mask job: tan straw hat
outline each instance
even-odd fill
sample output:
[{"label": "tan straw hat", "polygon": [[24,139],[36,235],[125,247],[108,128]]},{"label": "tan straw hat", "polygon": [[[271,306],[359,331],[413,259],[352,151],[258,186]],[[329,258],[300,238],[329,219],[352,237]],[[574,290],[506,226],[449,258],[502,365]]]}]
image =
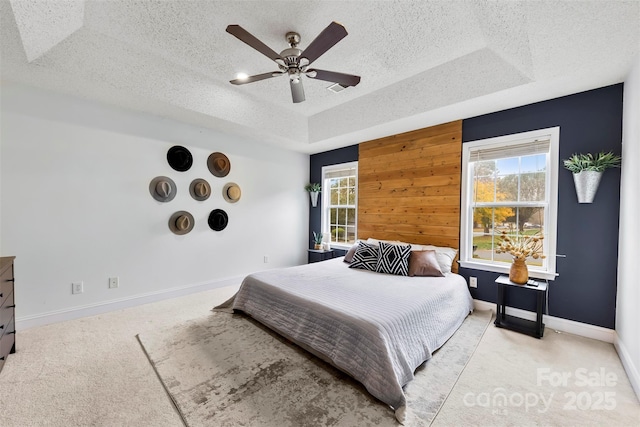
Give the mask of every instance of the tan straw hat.
[{"label": "tan straw hat", "polygon": [[218,152],[214,152],[208,157],[207,164],[209,170],[214,176],[219,177],[224,177],[228,175],[230,171],[230,162],[226,155],[222,153]]},{"label": "tan straw hat", "polygon": [[229,182],[224,186],[223,191],[223,196],[226,201],[230,203],[236,203],[241,197],[241,190],[237,183]]},{"label": "tan straw hat", "polygon": [[189,190],[191,195],[194,199],[199,201],[203,201],[209,198],[211,194],[211,189],[209,184],[206,180],[198,178],[191,182]]},{"label": "tan straw hat", "polygon": [[178,211],[171,216],[169,220],[169,227],[171,231],[175,234],[179,235],[183,235],[189,233],[193,229],[194,225],[194,219],[192,215],[188,212],[184,211]]},{"label": "tan straw hat", "polygon": [[177,193],[177,188],[175,182],[169,178],[164,176],[159,176],[151,180],[149,187],[150,193],[154,199],[160,202],[168,202],[174,199]]}]

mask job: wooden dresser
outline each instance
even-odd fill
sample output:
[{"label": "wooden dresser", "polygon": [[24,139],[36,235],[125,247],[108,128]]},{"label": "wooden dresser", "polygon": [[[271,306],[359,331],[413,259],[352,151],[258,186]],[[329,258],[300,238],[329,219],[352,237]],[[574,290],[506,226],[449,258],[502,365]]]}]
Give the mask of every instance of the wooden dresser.
[{"label": "wooden dresser", "polygon": [[0,257],[0,370],[1,372],[9,354],[15,353],[15,326],[14,321],[15,317],[14,290],[14,273],[13,262],[15,257]]}]

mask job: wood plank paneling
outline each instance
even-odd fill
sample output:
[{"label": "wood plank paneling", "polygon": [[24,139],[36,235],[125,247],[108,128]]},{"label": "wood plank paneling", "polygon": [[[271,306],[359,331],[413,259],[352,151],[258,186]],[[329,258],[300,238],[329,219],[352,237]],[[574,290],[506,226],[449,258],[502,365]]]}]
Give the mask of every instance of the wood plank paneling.
[{"label": "wood plank paneling", "polygon": [[[386,240],[398,240],[413,243],[459,248],[461,154],[462,144],[462,120],[361,143],[359,147],[358,182],[358,238],[365,239],[370,237]],[[453,271],[457,272],[457,261],[453,266]]]}]

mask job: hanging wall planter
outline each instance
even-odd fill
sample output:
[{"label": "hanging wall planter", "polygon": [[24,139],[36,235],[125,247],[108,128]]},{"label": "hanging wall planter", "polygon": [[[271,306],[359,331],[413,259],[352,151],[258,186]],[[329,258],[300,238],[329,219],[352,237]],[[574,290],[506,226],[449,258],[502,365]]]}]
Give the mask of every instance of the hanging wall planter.
[{"label": "hanging wall planter", "polygon": [[310,199],[311,201],[312,207],[316,207],[317,205],[317,203],[319,192],[309,192]]},{"label": "hanging wall planter", "polygon": [[592,203],[598,188],[601,177],[604,172],[592,171],[583,171],[578,173],[574,173],[573,176],[577,197],[579,203]]},{"label": "hanging wall planter", "polygon": [[620,167],[621,163],[621,157],[611,152],[606,153],[601,152],[594,157],[591,153],[583,154],[574,154],[568,159],[563,161],[565,168],[573,172],[574,182],[579,203],[592,203],[598,188],[602,174],[607,168]]},{"label": "hanging wall planter", "polygon": [[318,183],[310,183],[305,186],[305,190],[309,192],[310,199],[312,206],[312,207],[316,207],[317,205],[318,196],[321,191],[321,185]]}]

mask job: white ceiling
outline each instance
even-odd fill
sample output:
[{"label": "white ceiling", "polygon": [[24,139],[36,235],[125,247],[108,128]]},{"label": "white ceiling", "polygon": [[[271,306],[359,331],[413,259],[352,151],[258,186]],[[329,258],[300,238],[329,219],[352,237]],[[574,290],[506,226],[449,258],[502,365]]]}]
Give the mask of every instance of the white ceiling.
[{"label": "white ceiling", "polygon": [[[370,1],[166,1],[0,0],[2,79],[38,87],[258,139],[301,152],[314,153],[396,133],[499,110],[603,86],[623,81],[640,49],[640,0],[626,1]],[[314,67],[362,76],[361,84],[336,94],[326,89],[331,83],[303,78],[307,101],[293,105],[287,78],[274,78],[241,86],[228,83],[239,72],[255,74],[278,70],[273,62],[224,31],[228,24],[238,24],[278,52],[288,47],[283,35],[290,30],[300,33],[302,50],[333,20],[342,23],[350,34],[314,63]]]}]

